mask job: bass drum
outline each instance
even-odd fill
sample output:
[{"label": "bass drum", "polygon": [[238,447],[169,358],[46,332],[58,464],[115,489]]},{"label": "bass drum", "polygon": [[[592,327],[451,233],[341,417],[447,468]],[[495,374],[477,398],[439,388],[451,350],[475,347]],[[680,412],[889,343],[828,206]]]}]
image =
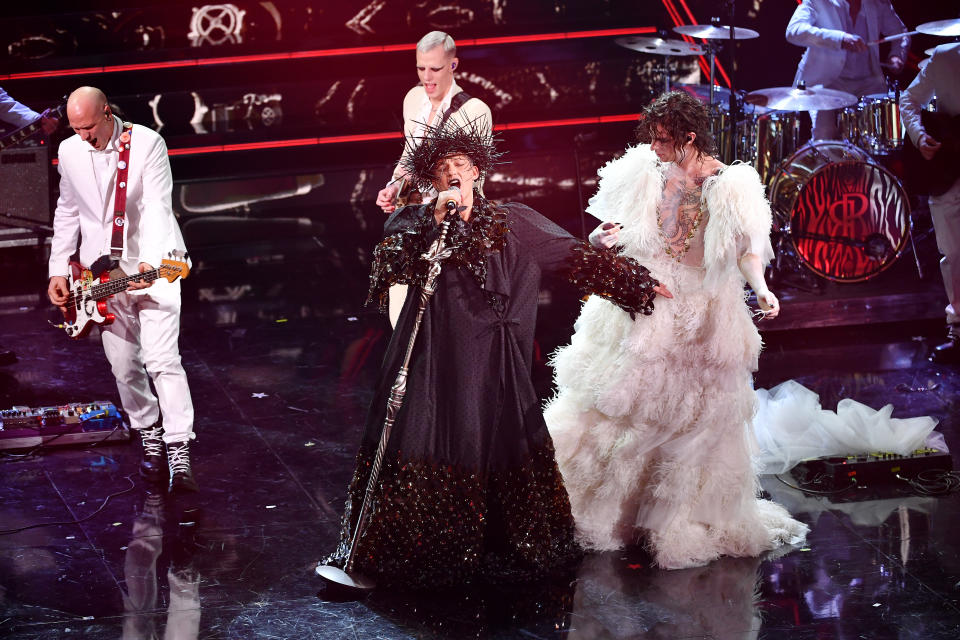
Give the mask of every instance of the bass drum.
[{"label": "bass drum", "polygon": [[770,199],[778,226],[791,240],[801,262],[814,273],[834,281],[856,282],[871,278],[890,266],[898,257],[909,237],[910,223],[909,201],[899,179],[871,158],[867,152],[849,143],[837,141],[813,141],[799,149],[779,167],[770,185]]}]

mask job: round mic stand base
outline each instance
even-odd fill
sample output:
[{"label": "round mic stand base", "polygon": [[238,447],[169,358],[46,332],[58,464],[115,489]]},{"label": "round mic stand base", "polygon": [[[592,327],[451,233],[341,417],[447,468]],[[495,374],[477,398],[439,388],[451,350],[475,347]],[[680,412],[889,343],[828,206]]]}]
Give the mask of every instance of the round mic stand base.
[{"label": "round mic stand base", "polygon": [[367,591],[372,590],[375,586],[375,582],[358,574],[351,575],[336,567],[329,565],[318,564],[315,571],[317,575],[329,584],[350,589],[362,591]]}]

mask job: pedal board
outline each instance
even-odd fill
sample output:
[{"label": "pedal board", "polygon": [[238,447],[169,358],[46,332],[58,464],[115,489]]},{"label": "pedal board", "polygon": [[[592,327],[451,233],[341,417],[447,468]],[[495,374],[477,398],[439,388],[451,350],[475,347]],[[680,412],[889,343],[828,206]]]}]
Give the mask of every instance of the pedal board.
[{"label": "pedal board", "polygon": [[0,450],[32,448],[39,445],[48,446],[73,445],[104,441],[126,441],[130,439],[129,429],[123,424],[121,415],[112,402],[99,401],[90,403],[72,403],[63,405],[31,408],[23,405],[0,411]]},{"label": "pedal board", "polygon": [[923,448],[906,455],[884,452],[846,456],[834,456],[802,461],[793,468],[791,474],[800,482],[806,484],[815,484],[838,489],[855,483],[860,486],[896,483],[902,482],[896,477],[913,478],[922,471],[934,469],[950,472],[953,468],[951,455],[947,452],[932,448]]}]

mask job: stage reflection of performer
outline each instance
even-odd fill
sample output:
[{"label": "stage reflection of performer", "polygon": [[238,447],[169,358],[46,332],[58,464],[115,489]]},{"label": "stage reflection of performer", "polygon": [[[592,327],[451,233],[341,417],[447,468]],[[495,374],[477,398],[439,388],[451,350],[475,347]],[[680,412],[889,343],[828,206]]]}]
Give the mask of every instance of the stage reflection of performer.
[{"label": "stage reflection of performer", "polygon": [[750,372],[756,368],[762,342],[743,298],[744,279],[752,286],[766,317],[776,317],[780,304],[763,279],[764,265],[772,255],[769,237],[772,216],[756,171],[745,163],[726,167],[714,158],[706,107],[683,91],[664,94],[646,108],[638,132],[641,143],[601,169],[598,193],[591,199],[588,211],[605,222],[591,234],[591,240],[643,262],[674,294],[645,322],[638,322],[597,296],[585,303],[570,344],[554,354],[556,394],[544,411],[569,495],[580,541],[588,549],[611,550],[644,541],[658,566],[671,569],[703,565],[722,555],[753,556],[784,543],[798,543],[808,529],[775,503],[757,499],[751,456],[751,421],[755,401]]},{"label": "stage reflection of performer", "polygon": [[755,640],[761,623],[757,600],[760,558],[724,558],[707,566],[677,571],[654,571],[630,563],[621,552],[592,554],[584,559],[578,570],[570,629],[563,637],[572,640],[620,640],[698,638],[723,638],[727,640]]},{"label": "stage reflection of performer", "polygon": [[344,565],[387,410],[387,403],[414,328],[428,265],[422,256],[437,237],[448,200],[460,206],[446,240],[452,254],[444,260],[435,291],[423,315],[406,379],[406,394],[389,439],[381,473],[372,491],[373,504],[355,553],[356,572],[377,579],[377,583],[422,587],[493,581],[523,581],[563,570],[578,554],[568,502],[531,378],[534,329],[541,278],[548,273],[565,273],[581,290],[599,292],[645,324],[656,292],[668,295],[638,262],[595,249],[522,204],[488,202],[477,188],[477,181],[492,168],[498,155],[480,123],[466,127],[425,128],[425,137],[405,156],[404,167],[421,188],[432,184],[440,196],[414,209],[414,225],[388,226],[389,236],[376,247],[369,299],[383,303],[387,287],[400,281],[411,288],[386,354],[349,489],[340,547],[323,563]]},{"label": "stage reflection of performer", "polygon": [[[162,494],[146,493],[141,513],[134,519],[132,538],[126,549],[124,559],[124,583],[126,588],[122,592],[124,612],[121,640],[152,640],[160,637],[156,629],[158,598],[157,562],[163,549],[164,527],[164,506]],[[169,596],[165,629],[162,637],[173,640],[189,640],[198,638],[201,612],[199,592],[200,576],[192,562],[193,540],[177,539],[171,554],[171,561],[167,573]]]},{"label": "stage reflection of performer", "polygon": [[[111,253],[114,203],[118,188],[126,191],[126,216],[118,220],[123,229],[122,253],[118,266],[129,275],[154,269],[168,251],[184,249],[184,242],[171,206],[172,178],[165,143],[160,136],[148,128],[123,122],[112,113],[102,90],[84,86],[72,92],[67,103],[67,118],[76,135],[64,140],[59,149],[60,194],[54,216],[54,233],[50,251],[48,296],[62,310],[69,296],[67,277],[70,257],[79,246],[80,261],[88,267]],[[142,443],[141,475],[152,481],[161,481],[169,466],[169,490],[196,490],[189,454],[189,442],[193,437],[193,405],[179,350],[180,310],[180,283],[159,279],[155,282],[133,282],[128,290],[111,297],[108,304],[116,321],[101,327],[101,341],[117,384],[122,405]],[[120,150],[129,144],[128,180],[117,183]]]},{"label": "stage reflection of performer", "polygon": [[[888,88],[879,56],[879,46],[873,43],[884,37],[907,32],[889,0],[803,0],[802,4],[797,7],[786,29],[786,38],[790,43],[807,48],[798,67],[794,83],[804,82],[809,89],[818,86],[842,91],[859,96],[887,92]],[[838,134],[835,110],[812,111],[813,139],[836,139]],[[905,53],[909,48],[909,35],[893,41],[886,65],[894,75],[902,70]]]},{"label": "stage reflection of performer", "polygon": [[14,99],[4,90],[0,87],[0,121],[6,122],[18,128],[26,126],[42,118],[41,128],[45,135],[51,135],[56,129],[59,123],[58,119],[36,112]]},{"label": "stage reflection of performer", "polygon": [[[952,43],[937,47],[930,59],[901,97],[900,105],[904,125],[910,138],[926,161],[936,160],[940,166],[950,162],[955,167],[958,161],[956,157],[945,159],[941,147],[948,139],[937,139],[926,131],[921,120],[921,111],[935,94],[937,113],[956,118],[960,113],[960,44]],[[947,364],[960,364],[960,178],[956,178],[944,193],[929,196],[929,204],[939,250],[942,255],[941,270],[948,300],[946,319],[948,326],[948,341],[936,347],[931,357],[935,362]],[[952,148],[957,149],[956,137],[960,137],[955,123],[952,133]],[[954,168],[952,176],[959,175]]]}]

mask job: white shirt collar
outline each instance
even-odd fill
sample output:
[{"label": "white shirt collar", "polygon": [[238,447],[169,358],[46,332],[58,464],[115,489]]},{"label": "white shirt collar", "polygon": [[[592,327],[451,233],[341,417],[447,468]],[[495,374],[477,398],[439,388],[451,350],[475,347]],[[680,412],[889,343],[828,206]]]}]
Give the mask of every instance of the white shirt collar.
[{"label": "white shirt collar", "polygon": [[[454,95],[460,91],[455,79],[453,79],[450,87],[444,97],[441,101],[436,111],[435,118],[441,117],[450,107]],[[432,106],[430,100],[425,91],[420,113],[419,122],[424,123],[428,120]],[[440,121],[436,118],[433,123],[434,126]]]}]

